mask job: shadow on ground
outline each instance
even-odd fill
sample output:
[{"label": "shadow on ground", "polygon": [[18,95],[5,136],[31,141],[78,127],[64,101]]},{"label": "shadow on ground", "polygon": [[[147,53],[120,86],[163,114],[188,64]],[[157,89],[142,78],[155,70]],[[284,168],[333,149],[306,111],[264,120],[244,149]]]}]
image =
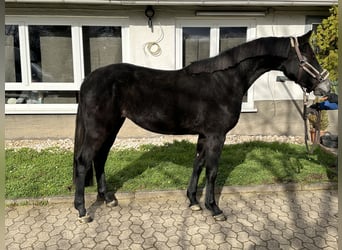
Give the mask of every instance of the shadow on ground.
[{"label": "shadow on ground", "polygon": [[[331,167],[337,159],[327,154],[319,149],[317,149],[314,155],[308,155],[303,146],[279,143],[275,142],[271,143],[263,142],[249,142],[247,143],[229,145],[225,145],[221,156],[216,184],[217,188],[227,185],[242,185],[265,184],[300,182],[318,182],[331,180],[336,182],[336,175]],[[151,145],[142,147],[144,152],[137,158],[128,158],[126,163],[118,169],[115,165],[115,158],[110,156],[106,165],[106,170],[108,186],[109,190],[113,191],[125,189],[134,190],[154,190],[169,189],[175,186],[179,188],[186,188],[192,171],[192,166],[195,153],[195,145],[186,141],[176,141],[160,146],[155,146]],[[203,187],[205,184],[204,172],[203,170],[198,187]],[[131,184],[132,179],[136,179],[135,184]]]},{"label": "shadow on ground", "polygon": [[[330,237],[319,225],[328,225],[336,220],[336,216],[328,213],[332,202],[328,190],[320,201],[313,195],[309,203],[303,203],[302,197],[294,192],[284,192],[285,200],[280,199],[281,195],[274,195],[262,194],[265,204],[257,210],[255,200],[239,194],[230,198],[218,199],[220,207],[228,218],[226,222],[217,223],[215,227],[219,231],[223,241],[227,240],[233,228],[238,226],[251,237],[256,245],[264,245],[269,249],[275,249],[272,244],[279,246],[288,239],[291,239],[291,244],[300,244],[306,240],[310,242],[304,246],[313,249],[324,241],[319,239]],[[223,186],[230,185],[248,185],[249,182],[254,184],[259,181],[263,184],[271,183],[312,182],[326,181],[331,180],[336,182],[336,177],[329,168],[337,159],[318,149],[314,155],[308,155],[303,146],[279,143],[251,142],[225,146],[222,153],[217,181],[217,191],[219,197]],[[152,182],[155,186],[154,190],[158,189],[151,170],[159,173],[157,180],[162,183],[160,189],[167,188],[164,182],[186,187],[192,170],[192,162],[194,157],[195,145],[185,141],[181,141],[159,146],[147,146],[139,157],[129,159],[126,165],[122,166],[119,171],[113,171],[115,163],[114,158],[110,158],[106,167],[109,186],[114,186],[115,190],[122,189],[133,179],[141,179],[145,189]],[[201,213],[190,216],[191,211],[184,210],[183,214],[190,214],[183,218],[183,223],[178,224],[182,226],[180,241],[186,241],[189,237],[187,233],[191,228],[194,218],[202,218],[202,221],[207,219],[201,217]],[[313,207],[326,217],[315,220],[307,219],[309,212],[316,216],[315,212],[310,212]],[[96,201],[88,210],[93,217],[103,202]],[[243,218],[249,218],[249,216],[257,218],[255,225],[249,222],[243,222]],[[231,202],[242,204],[239,208],[231,209]],[[181,172],[175,176],[169,168],[177,168]],[[204,187],[205,183],[203,173],[199,186]],[[285,215],[289,218],[291,228],[287,228]],[[273,234],[279,238],[265,240]],[[261,233],[256,228],[261,225],[263,229]],[[308,235],[316,235],[314,239],[309,239]],[[200,195],[204,192],[200,189]],[[255,249],[252,247],[244,249]],[[278,231],[282,235],[277,235]],[[241,218],[237,218],[238,214]]]}]

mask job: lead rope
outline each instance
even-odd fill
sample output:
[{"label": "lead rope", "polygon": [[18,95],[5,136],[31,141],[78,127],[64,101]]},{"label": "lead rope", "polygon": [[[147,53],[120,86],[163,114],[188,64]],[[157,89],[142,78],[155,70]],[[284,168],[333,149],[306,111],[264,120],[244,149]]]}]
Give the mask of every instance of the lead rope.
[{"label": "lead rope", "polygon": [[316,130],[315,131],[315,140],[314,142],[310,153],[312,154],[314,150],[320,143],[320,129],[321,125],[320,127],[321,121],[321,111],[319,108],[317,111],[317,112]]},{"label": "lead rope", "polygon": [[304,136],[305,144],[307,152],[308,154],[309,152],[309,147],[308,142],[309,138],[308,131],[308,122],[307,111],[308,99],[308,95],[303,88],[303,112],[304,130]]},{"label": "lead rope", "polygon": [[308,131],[309,122],[308,119],[308,100],[309,95],[306,93],[304,89],[303,90],[303,110],[304,130],[304,136],[306,149],[308,154],[313,154],[314,149],[319,145],[320,139],[320,132],[321,114],[320,109],[316,110],[315,109],[315,114],[317,118],[317,119],[314,123],[315,133],[311,148],[309,146],[308,142],[310,139]]}]

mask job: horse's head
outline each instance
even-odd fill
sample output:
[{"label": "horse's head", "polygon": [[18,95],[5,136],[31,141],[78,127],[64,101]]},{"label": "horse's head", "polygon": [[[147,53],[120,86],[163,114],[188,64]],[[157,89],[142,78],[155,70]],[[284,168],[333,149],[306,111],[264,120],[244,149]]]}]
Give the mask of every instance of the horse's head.
[{"label": "horse's head", "polygon": [[282,64],[284,73],[289,79],[294,81],[300,85],[307,93],[314,91],[314,95],[327,95],[330,91],[331,84],[328,78],[329,73],[321,67],[317,60],[313,50],[310,45],[309,41],[312,31],[311,31],[306,34],[300,37],[290,37],[290,41],[291,46],[289,55],[287,60]]}]

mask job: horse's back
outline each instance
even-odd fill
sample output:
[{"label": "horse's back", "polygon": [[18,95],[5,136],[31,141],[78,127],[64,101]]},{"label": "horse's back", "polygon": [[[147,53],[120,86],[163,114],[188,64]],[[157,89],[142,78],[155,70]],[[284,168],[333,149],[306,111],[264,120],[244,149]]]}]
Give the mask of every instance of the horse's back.
[{"label": "horse's back", "polygon": [[[226,119],[231,116],[227,114],[228,109],[225,104],[227,91],[235,91],[223,87],[221,83],[218,79],[223,79],[223,77],[218,77],[219,72],[217,72],[215,77],[207,73],[199,75],[190,74],[185,70],[176,70],[172,71],[152,69],[129,64],[114,64],[99,69],[90,74],[85,81],[81,90],[81,98],[93,113],[94,117],[100,120],[103,119],[100,114],[106,114],[111,120],[113,115],[128,118],[138,125],[143,128],[157,133],[170,134],[197,134],[215,127],[219,123],[228,125]],[[237,113],[240,107],[237,107]]]}]

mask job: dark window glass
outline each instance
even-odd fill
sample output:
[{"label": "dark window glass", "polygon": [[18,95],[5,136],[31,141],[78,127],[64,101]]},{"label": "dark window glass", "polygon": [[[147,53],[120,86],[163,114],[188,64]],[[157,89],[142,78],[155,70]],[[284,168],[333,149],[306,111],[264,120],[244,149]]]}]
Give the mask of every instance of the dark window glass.
[{"label": "dark window glass", "polygon": [[183,30],[183,66],[187,66],[188,65],[192,62],[203,59],[208,58],[210,54],[210,28],[204,27],[184,27]]},{"label": "dark window glass", "polygon": [[245,42],[246,42],[247,34],[247,28],[245,27],[223,27],[221,28],[220,29],[220,41],[219,48],[220,52],[237,46]]},{"label": "dark window glass", "polygon": [[62,26],[34,25],[28,27],[29,33],[30,56],[31,66],[31,78],[32,82],[73,82],[73,58],[72,49],[71,26]]},{"label": "dark window glass", "polygon": [[122,44],[121,27],[97,26],[82,26],[83,43],[84,63],[84,67],[85,75],[87,75],[94,70],[100,67],[105,66],[111,64],[118,63],[122,62]]},{"label": "dark window glass", "polygon": [[6,25],[5,28],[5,82],[22,82],[21,69],[20,49],[19,42],[19,38],[18,25]]}]

